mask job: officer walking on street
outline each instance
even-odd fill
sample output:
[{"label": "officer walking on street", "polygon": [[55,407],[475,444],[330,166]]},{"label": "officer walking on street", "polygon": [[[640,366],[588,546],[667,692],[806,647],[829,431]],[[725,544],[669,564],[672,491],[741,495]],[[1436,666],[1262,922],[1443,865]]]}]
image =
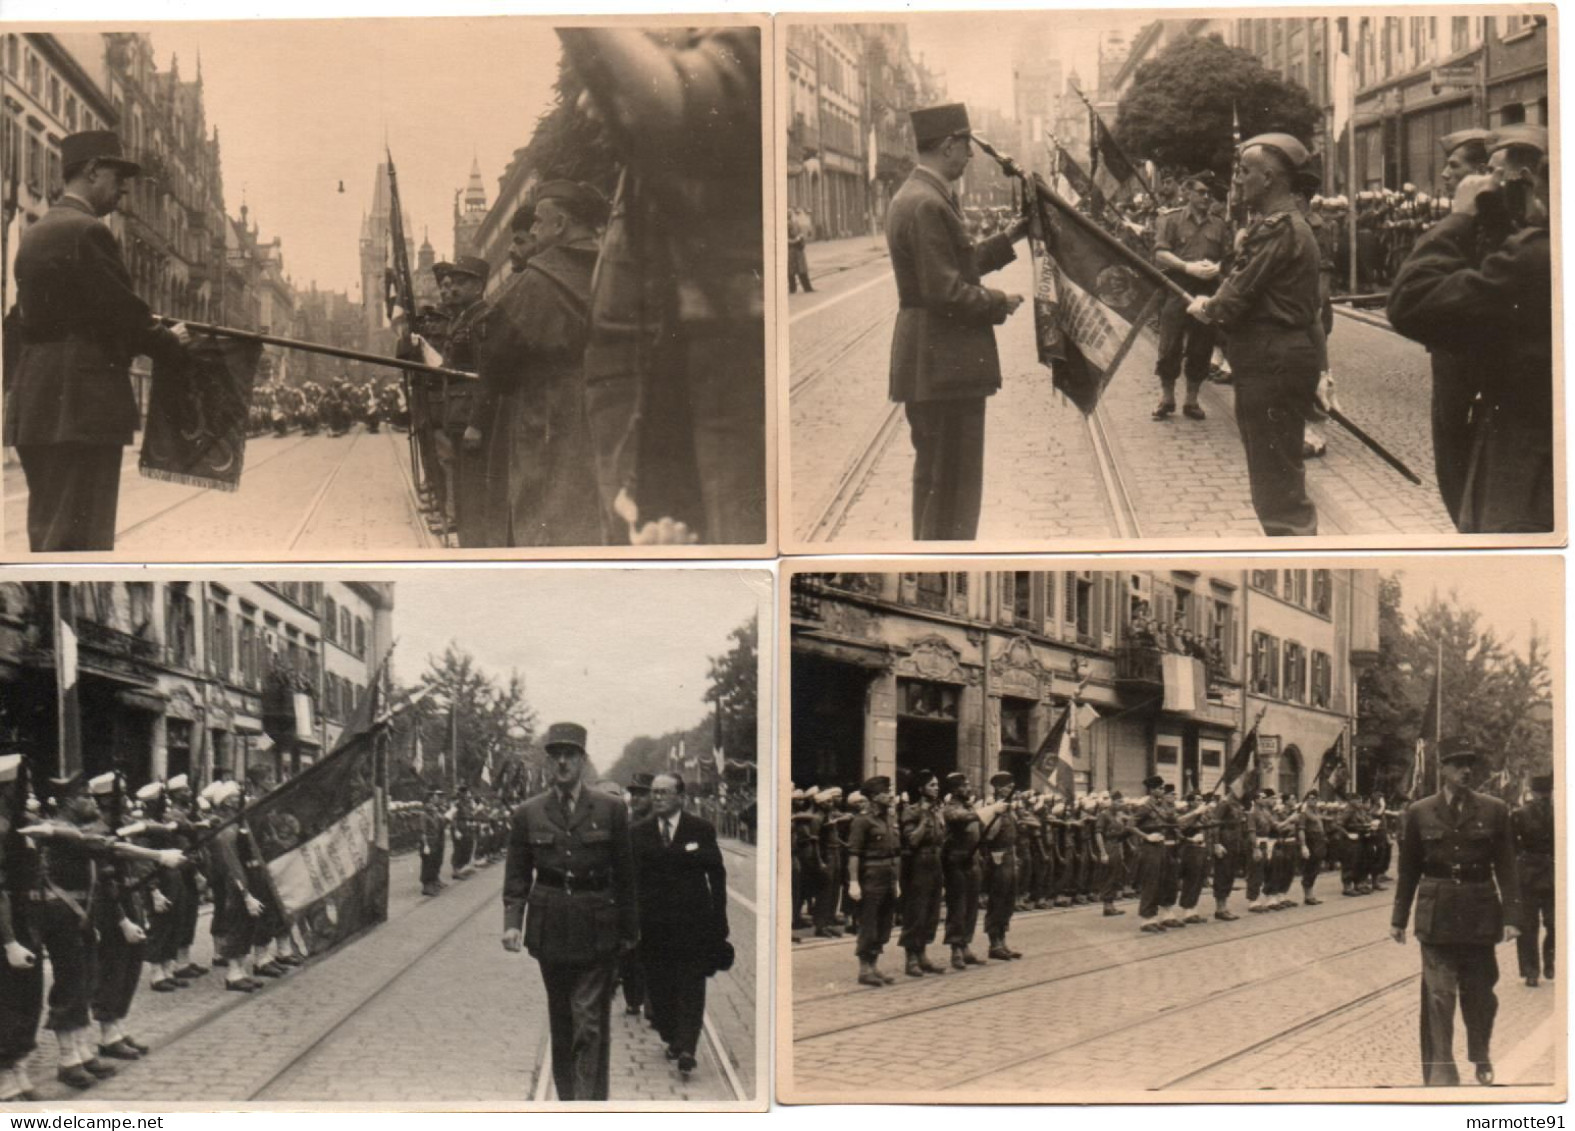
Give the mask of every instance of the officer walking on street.
[{"label": "officer walking on street", "polygon": [[512,953],[523,947],[538,961],[547,994],[554,1079],[559,1100],[606,1100],[609,1093],[610,1008],[620,956],[636,947],[639,936],[633,861],[626,808],[622,800],[586,786],[581,780],[587,759],[585,727],[572,723],[553,723],[543,743],[552,773],[551,788],[517,807],[512,817],[504,886],[505,928],[501,944]]},{"label": "officer walking on street", "polygon": [[1503,802],[1469,788],[1479,754],[1457,739],[1446,739],[1439,754],[1441,791],[1410,806],[1405,813],[1391,925],[1393,941],[1403,944],[1414,897],[1416,905],[1415,932],[1422,951],[1421,1054],[1424,1083],[1430,1086],[1456,1086],[1460,1081],[1452,1050],[1456,999],[1465,1022],[1469,1059],[1475,1064],[1477,1082],[1487,1086],[1495,1081],[1490,1048],[1498,1002],[1494,990],[1499,974],[1494,947],[1519,935],[1519,897],[1509,810]]}]

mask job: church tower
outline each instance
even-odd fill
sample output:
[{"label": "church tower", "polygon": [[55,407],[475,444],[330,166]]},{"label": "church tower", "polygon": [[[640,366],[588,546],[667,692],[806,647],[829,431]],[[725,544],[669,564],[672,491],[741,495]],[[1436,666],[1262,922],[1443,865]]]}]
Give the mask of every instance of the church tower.
[{"label": "church tower", "polygon": [[454,216],[454,256],[475,255],[475,238],[487,215],[486,193],[479,166],[479,160],[473,159],[473,165],[462,197],[456,192]]}]

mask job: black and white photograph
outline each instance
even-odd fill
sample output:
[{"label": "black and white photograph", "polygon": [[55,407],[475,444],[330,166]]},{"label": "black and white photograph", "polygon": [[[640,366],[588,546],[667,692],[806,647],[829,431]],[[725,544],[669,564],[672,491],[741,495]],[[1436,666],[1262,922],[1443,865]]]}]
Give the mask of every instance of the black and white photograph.
[{"label": "black and white photograph", "polygon": [[783,548],[789,552],[902,552],[940,541],[986,551],[1283,547],[1447,547],[1563,544],[1562,395],[1555,377],[1556,79],[1554,9],[1531,6],[1309,9],[1262,17],[1244,11],[1105,9],[780,16],[776,27],[782,264]]},{"label": "black and white photograph", "polygon": [[1558,958],[1563,752],[1564,566],[1557,556],[1416,556],[1331,559],[1118,559],[1012,562],[925,558],[907,562],[806,559],[784,569],[778,837],[778,1097],[785,1103],[1558,1103],[1567,1093],[1565,973]]},{"label": "black and white photograph", "polygon": [[582,20],[577,27],[524,17],[13,25],[0,37],[4,353],[4,554],[12,560],[96,553],[130,561],[366,560],[504,557],[750,557],[774,548],[766,361],[764,72],[770,25],[762,16]]},{"label": "black and white photograph", "polygon": [[760,804],[771,792],[772,575],[761,569],[513,569],[318,572],[241,570],[46,573],[11,569],[0,592],[0,1103],[55,1109],[270,1110],[337,1107],[353,1110],[763,1110],[768,1092],[768,868]]}]

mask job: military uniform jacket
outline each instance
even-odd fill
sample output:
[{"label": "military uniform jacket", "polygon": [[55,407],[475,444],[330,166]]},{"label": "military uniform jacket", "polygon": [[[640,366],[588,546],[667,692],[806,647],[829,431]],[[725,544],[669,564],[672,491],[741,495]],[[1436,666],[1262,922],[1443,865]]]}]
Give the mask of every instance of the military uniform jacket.
[{"label": "military uniform jacket", "polygon": [[1555,819],[1551,799],[1539,799],[1530,801],[1513,812],[1512,825],[1516,844],[1518,876],[1522,890],[1527,894],[1551,894],[1554,890]]},{"label": "military uniform jacket", "polygon": [[1152,833],[1161,833],[1165,838],[1167,843],[1174,844],[1177,838],[1176,818],[1173,804],[1168,801],[1149,798],[1144,800],[1138,807],[1134,816],[1134,828],[1145,837]]},{"label": "military uniform jacket", "polygon": [[901,844],[898,830],[892,813],[889,808],[886,813],[877,816],[872,813],[864,813],[854,817],[848,840],[848,855],[859,858],[861,871],[873,864],[892,865],[900,850]]},{"label": "military uniform jacket", "polygon": [[[1188,207],[1159,214],[1154,245],[1154,252],[1167,251],[1186,262],[1205,260],[1222,263],[1229,249],[1229,238],[1226,222],[1220,217],[1207,212],[1202,221],[1194,220]],[[1203,280],[1171,267],[1161,267],[1166,276],[1194,294],[1212,294],[1218,287],[1219,279]]]},{"label": "military uniform jacket", "polygon": [[1398,875],[1391,924],[1396,930],[1405,928],[1415,898],[1415,935],[1421,943],[1495,946],[1500,939],[1504,922],[1519,922],[1519,895],[1509,810],[1503,801],[1465,790],[1458,820],[1451,812],[1443,790],[1410,806],[1405,812],[1399,849]]},{"label": "military uniform jacket", "polygon": [[181,348],[171,332],[155,324],[146,303],[134,293],[118,244],[110,229],[92,215],[86,203],[63,196],[39,221],[23,233],[16,259],[17,300],[21,313],[21,341],[14,372],[7,374],[3,432],[5,446],[81,444],[116,446],[130,444],[140,416],[128,373],[136,355],[166,357],[178,354]]},{"label": "military uniform jacket", "polygon": [[1228,853],[1236,853],[1240,851],[1245,839],[1245,814],[1233,796],[1227,794],[1216,803],[1213,813],[1213,820],[1216,827],[1214,840],[1226,849]]},{"label": "military uniform jacket", "polygon": [[555,788],[528,800],[513,811],[504,885],[505,930],[524,928],[524,942],[530,954],[542,963],[586,964],[618,954],[621,944],[638,942],[639,933],[634,871],[627,812],[621,800],[581,785],[571,813],[567,812]]},{"label": "military uniform jacket", "polygon": [[961,800],[954,799],[944,802],[941,811],[946,830],[944,852],[946,856],[955,860],[971,857],[977,850],[982,836],[983,828],[979,814],[972,806]]},{"label": "military uniform jacket", "polygon": [[889,396],[899,402],[974,398],[992,395],[1002,384],[994,328],[1008,317],[1006,294],[980,285],[981,275],[1000,269],[1016,257],[1004,232],[975,245],[969,238],[957,199],[938,175],[916,168],[896,194],[888,210],[886,230],[900,304],[891,350]]},{"label": "military uniform jacket", "polygon": [[939,807],[921,801],[909,806],[903,813],[900,829],[902,851],[904,855],[939,853],[946,838],[946,826]]},{"label": "military uniform jacket", "polygon": [[1264,324],[1292,331],[1306,331],[1319,316],[1319,253],[1315,237],[1305,218],[1292,209],[1261,216],[1251,227],[1227,278],[1207,307],[1211,321],[1227,327],[1248,324]]},{"label": "military uniform jacket", "polygon": [[[446,347],[443,353],[444,367],[475,373],[478,368],[478,326],[489,307],[485,300],[478,300],[456,314],[448,325]],[[477,382],[454,380],[442,381],[443,425],[448,431],[462,431],[470,424],[475,402],[478,398]]]}]

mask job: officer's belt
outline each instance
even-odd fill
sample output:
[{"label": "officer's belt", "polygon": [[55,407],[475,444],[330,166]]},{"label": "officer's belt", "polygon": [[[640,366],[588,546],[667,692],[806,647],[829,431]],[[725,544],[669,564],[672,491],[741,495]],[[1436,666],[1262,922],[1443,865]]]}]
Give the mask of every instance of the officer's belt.
[{"label": "officer's belt", "polygon": [[1492,865],[1480,863],[1469,864],[1437,865],[1425,867],[1423,873],[1426,878],[1459,882],[1484,882],[1492,879]]},{"label": "officer's belt", "polygon": [[571,875],[554,869],[537,869],[536,874],[536,882],[551,887],[557,887],[569,892],[578,891],[604,891],[610,886],[611,878],[607,873],[594,873],[584,876]]},{"label": "officer's belt", "polygon": [[894,854],[888,853],[884,854],[862,853],[854,853],[850,851],[849,855],[856,855],[863,863],[870,863],[891,862],[894,858]]}]

